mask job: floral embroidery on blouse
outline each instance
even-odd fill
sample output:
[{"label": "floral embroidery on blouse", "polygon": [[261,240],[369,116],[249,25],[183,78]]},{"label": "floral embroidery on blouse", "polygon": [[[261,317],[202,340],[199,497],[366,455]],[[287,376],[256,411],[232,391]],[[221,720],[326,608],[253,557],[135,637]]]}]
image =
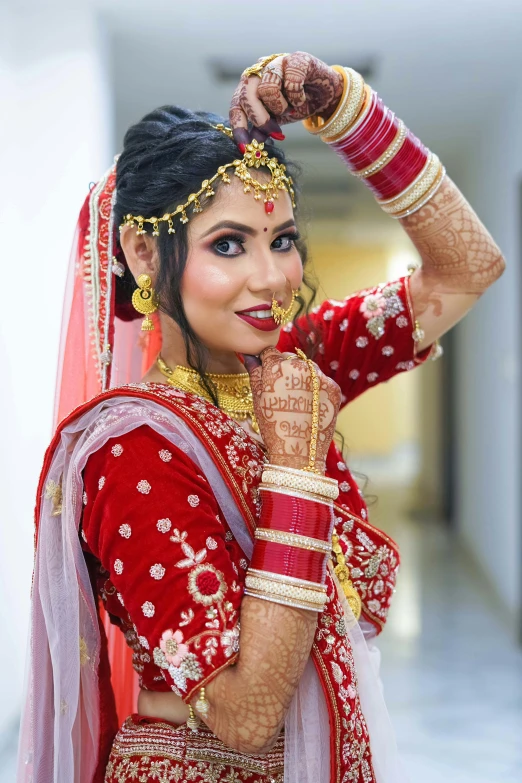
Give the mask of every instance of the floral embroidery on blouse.
[{"label": "floral embroidery on blouse", "polygon": [[376,339],[380,339],[385,333],[385,321],[389,318],[397,316],[405,309],[402,301],[398,294],[402,287],[402,281],[380,285],[366,294],[360,306],[360,311],[367,320],[366,326],[368,330]]},{"label": "floral embroidery on blouse", "polygon": [[[174,564],[177,568],[188,569],[187,582],[187,589],[194,601],[206,607],[206,615],[205,630],[187,638],[179,628],[175,630],[170,628],[162,633],[158,646],[154,648],[153,655],[154,662],[163,670],[168,670],[174,683],[172,690],[180,696],[188,691],[187,680],[199,681],[203,676],[203,671],[196,654],[200,651],[206,663],[210,665],[220,646],[227,659],[239,651],[239,624],[233,603],[224,600],[228,589],[223,573],[209,563],[204,562],[207,556],[207,549],[203,548],[196,552],[188,542],[188,532],[174,529],[169,541],[180,545],[184,558]],[[195,616],[193,609],[182,610],[179,626],[189,626]],[[145,604],[142,608],[146,617]]]},{"label": "floral embroidery on blouse", "polygon": [[170,519],[166,518],[158,520],[156,526],[159,531],[163,533],[166,533],[170,531],[172,524]]}]

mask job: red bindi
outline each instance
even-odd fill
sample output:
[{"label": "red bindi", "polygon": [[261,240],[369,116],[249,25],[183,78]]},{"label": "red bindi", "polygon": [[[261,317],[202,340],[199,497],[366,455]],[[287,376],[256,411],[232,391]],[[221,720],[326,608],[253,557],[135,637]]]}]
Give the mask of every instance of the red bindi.
[{"label": "red bindi", "polygon": [[266,226],[264,229],[264,232],[268,232],[266,231],[268,230]]}]

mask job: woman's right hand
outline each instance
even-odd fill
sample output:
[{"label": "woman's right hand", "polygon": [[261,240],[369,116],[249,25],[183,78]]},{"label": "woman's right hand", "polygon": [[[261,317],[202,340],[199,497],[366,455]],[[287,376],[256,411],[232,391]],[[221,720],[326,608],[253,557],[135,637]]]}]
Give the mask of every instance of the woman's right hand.
[{"label": "woman's right hand", "polygon": [[[305,468],[309,463],[310,442],[312,431],[312,380],[308,364],[293,354],[281,354],[276,348],[267,348],[260,354],[261,364],[256,365],[251,357],[245,357],[245,363],[250,375],[255,413],[263,440],[271,463],[299,469]],[[317,470],[324,472],[326,456],[333,437],[337,417],[341,401],[341,393],[338,385],[315,367],[320,387],[319,412],[319,424],[315,465]]]}]

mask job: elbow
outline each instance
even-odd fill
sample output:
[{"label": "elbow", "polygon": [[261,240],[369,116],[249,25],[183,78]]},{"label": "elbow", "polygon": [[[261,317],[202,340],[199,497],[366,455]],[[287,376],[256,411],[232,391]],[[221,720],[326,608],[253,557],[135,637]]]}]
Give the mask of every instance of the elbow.
[{"label": "elbow", "polygon": [[270,720],[266,720],[266,716],[256,718],[239,723],[230,720],[230,713],[224,720],[217,719],[214,725],[210,727],[218,738],[230,749],[245,755],[258,756],[267,754],[274,749],[280,737],[284,721],[284,716],[272,716],[280,718],[276,724]]},{"label": "elbow", "polygon": [[501,277],[504,272],[506,268],[506,262],[505,258],[499,248],[497,246],[497,252],[492,268],[493,274],[491,283],[495,282]]},{"label": "elbow", "polygon": [[237,751],[242,754],[252,756],[260,756],[265,755],[272,751],[277,743],[280,735],[280,729],[277,734],[267,737],[260,736],[246,742],[241,741],[234,745],[232,749]]}]

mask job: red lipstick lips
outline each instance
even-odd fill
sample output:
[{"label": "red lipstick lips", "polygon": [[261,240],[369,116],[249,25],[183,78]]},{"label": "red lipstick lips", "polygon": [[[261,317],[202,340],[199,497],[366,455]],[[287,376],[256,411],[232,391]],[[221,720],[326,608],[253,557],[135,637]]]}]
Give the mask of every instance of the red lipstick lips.
[{"label": "red lipstick lips", "polygon": [[[275,331],[278,327],[271,313],[271,305],[263,304],[249,308],[245,310],[236,312],[236,315],[250,325],[261,331]],[[254,313],[260,313],[259,316],[251,315]]]}]

